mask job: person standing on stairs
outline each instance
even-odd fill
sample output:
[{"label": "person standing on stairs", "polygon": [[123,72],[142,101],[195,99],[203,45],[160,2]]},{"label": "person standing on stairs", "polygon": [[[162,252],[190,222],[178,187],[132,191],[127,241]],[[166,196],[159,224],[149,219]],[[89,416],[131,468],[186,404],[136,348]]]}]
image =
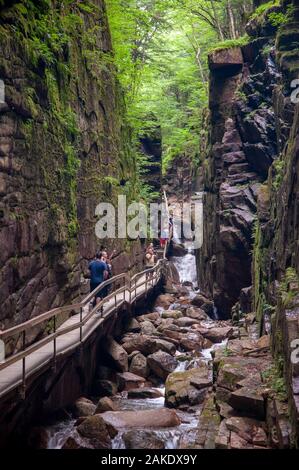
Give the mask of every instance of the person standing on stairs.
[{"label": "person standing on stairs", "polygon": [[156,262],[156,256],[154,252],[153,248],[148,248],[146,252],[145,259],[145,265],[146,269],[150,269],[154,267]]},{"label": "person standing on stairs", "polygon": [[[97,253],[93,261],[91,261],[89,265],[90,277],[90,292],[92,292],[103,282],[105,278],[105,274],[108,270],[107,265],[103,258],[102,253]],[[100,290],[95,296],[95,304],[97,304],[101,301],[102,297],[102,293]]]}]

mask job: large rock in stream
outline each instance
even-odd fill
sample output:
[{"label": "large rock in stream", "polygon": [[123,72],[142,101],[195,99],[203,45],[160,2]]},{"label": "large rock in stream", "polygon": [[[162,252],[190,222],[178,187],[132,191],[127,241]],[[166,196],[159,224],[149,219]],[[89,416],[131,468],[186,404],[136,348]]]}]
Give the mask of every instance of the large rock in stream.
[{"label": "large rock in stream", "polygon": [[162,350],[175,355],[176,347],[171,343],[161,339],[146,335],[140,335],[125,336],[123,339],[123,343],[122,346],[129,355],[135,351],[140,351],[145,357],[156,352],[159,350]]},{"label": "large rock in stream", "polygon": [[153,373],[161,379],[166,380],[169,374],[175,370],[178,364],[177,360],[171,355],[165,352],[160,350],[160,351],[148,356],[147,360],[150,368]]},{"label": "large rock in stream", "polygon": [[101,416],[107,425],[110,425],[118,430],[122,429],[139,428],[162,428],[175,427],[181,424],[180,419],[174,410],[170,410],[166,408],[161,408],[161,409],[126,411],[107,412],[102,414]]},{"label": "large rock in stream", "polygon": [[77,428],[78,433],[90,443],[94,449],[111,449],[111,438],[113,438],[117,435],[117,431],[115,427],[110,423],[105,421],[102,417],[104,415],[96,415],[86,418]]},{"label": "large rock in stream", "polygon": [[142,353],[138,352],[132,358],[130,365],[129,370],[132,373],[142,377],[147,378],[149,374],[149,368],[147,364],[147,359]]},{"label": "large rock in stream", "polygon": [[76,417],[86,417],[94,414],[96,409],[96,405],[90,400],[84,397],[80,397],[75,403],[73,408],[73,412]]},{"label": "large rock in stream", "polygon": [[128,355],[124,348],[117,343],[113,338],[106,338],[103,342],[103,348],[105,349],[105,353],[108,357],[115,369],[120,372],[127,372],[128,370]]},{"label": "large rock in stream", "polygon": [[200,368],[192,369],[182,372],[174,372],[168,376],[165,387],[165,401],[166,405],[172,408],[177,408],[186,405],[191,405],[189,406],[197,405],[203,402],[209,389],[212,385],[212,378],[210,372],[204,363]]},{"label": "large rock in stream", "polygon": [[131,431],[124,433],[123,438],[125,445],[126,449],[165,449],[165,443],[162,439],[158,437],[156,433],[152,431],[142,430],[136,431]]}]

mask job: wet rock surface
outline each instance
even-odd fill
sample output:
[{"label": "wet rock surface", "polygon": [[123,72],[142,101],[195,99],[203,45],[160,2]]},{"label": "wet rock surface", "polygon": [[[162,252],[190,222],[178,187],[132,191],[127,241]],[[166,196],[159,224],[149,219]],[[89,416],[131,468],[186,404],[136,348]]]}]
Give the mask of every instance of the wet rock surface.
[{"label": "wet rock surface", "polygon": [[[112,392],[97,401],[82,398],[75,403],[81,417],[73,426],[71,432],[63,441],[61,447],[70,448],[138,448],[158,449],[169,448],[192,449],[250,449],[254,448],[287,447],[290,438],[286,407],[275,396],[267,373],[273,366],[270,354],[269,336],[256,337],[257,323],[254,315],[249,314],[236,323],[229,320],[214,321],[202,310],[202,305],[211,303],[203,296],[197,296],[196,305],[201,303],[201,307],[191,305],[193,290],[189,285],[190,296],[171,295],[172,303],[161,308],[159,299],[155,310],[136,318],[141,330],[129,323],[129,331],[113,341],[109,340],[109,353],[105,357],[108,362],[98,367],[98,378]],[[121,372],[124,357],[129,371]],[[84,412],[93,414],[86,418]]]}]

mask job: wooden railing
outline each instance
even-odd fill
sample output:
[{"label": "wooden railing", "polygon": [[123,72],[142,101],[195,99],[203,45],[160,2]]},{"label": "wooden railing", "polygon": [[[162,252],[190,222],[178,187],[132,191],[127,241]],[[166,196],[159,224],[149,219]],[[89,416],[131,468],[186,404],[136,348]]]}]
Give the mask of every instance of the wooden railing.
[{"label": "wooden railing", "polygon": [[[27,375],[31,372],[26,370],[26,358],[49,343],[53,343],[53,353],[49,360],[56,362],[57,354],[57,339],[62,336],[75,330],[79,330],[79,338],[78,345],[84,342],[83,327],[96,315],[98,320],[106,316],[105,305],[111,303],[108,314],[115,311],[115,309],[124,304],[132,305],[142,296],[146,296],[149,291],[158,284],[162,276],[163,267],[165,260],[161,258],[153,268],[146,270],[135,275],[131,278],[126,274],[121,274],[105,281],[79,303],[54,309],[31,319],[21,324],[0,332],[0,339],[5,343],[17,336],[20,350],[5,359],[0,365],[0,373],[17,362],[22,361],[22,383],[23,389],[25,389]],[[30,330],[37,327],[44,328],[47,324],[51,324],[51,332],[41,339],[27,345],[26,336]],[[107,287],[114,290],[94,306],[90,309],[90,304],[101,291]],[[64,326],[64,322],[57,328],[60,316],[72,316],[78,314],[78,321],[72,324]],[[77,343],[72,346],[76,347]]]},{"label": "wooden railing", "polygon": [[[53,309],[20,324],[0,332],[0,340],[7,344],[14,339],[14,348],[17,352],[13,352],[0,363],[0,373],[17,362],[22,361],[22,387],[25,391],[26,380],[31,371],[26,369],[26,358],[49,343],[53,344],[52,354],[48,362],[52,361],[56,362],[57,356],[57,339],[62,336],[79,329],[79,341],[71,346],[75,347],[81,344],[85,341],[83,328],[93,318],[97,315],[97,319],[105,318],[117,308],[124,304],[132,305],[140,297],[145,295],[156,286],[162,277],[164,264],[167,258],[168,245],[170,240],[169,239],[165,246],[162,259],[159,260],[154,267],[138,273],[131,278],[126,273],[115,276],[99,285],[95,290],[88,295],[79,303]],[[28,341],[28,333],[37,327],[47,335],[40,339]],[[110,292],[96,305],[91,307],[92,302],[106,287]],[[78,315],[78,321],[67,325],[67,319],[75,315]],[[104,307],[111,302],[107,312]],[[63,355],[63,350],[58,353]],[[165,194],[165,200],[167,204],[166,194]]]}]

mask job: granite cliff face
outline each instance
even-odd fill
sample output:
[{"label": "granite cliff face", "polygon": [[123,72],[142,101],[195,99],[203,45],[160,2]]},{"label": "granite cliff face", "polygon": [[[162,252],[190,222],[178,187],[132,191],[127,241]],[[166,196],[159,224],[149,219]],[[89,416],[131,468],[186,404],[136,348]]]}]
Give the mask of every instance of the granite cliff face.
[{"label": "granite cliff face", "polygon": [[[253,20],[247,28],[252,40],[246,46],[216,51],[210,55],[209,62],[211,72],[210,89],[210,146],[204,163],[204,183],[205,199],[204,222],[204,245],[199,258],[199,276],[203,290],[213,297],[220,315],[229,316],[232,308],[242,293],[248,298],[251,294],[251,265],[254,227],[257,216],[257,198],[262,184],[267,178],[269,169],[276,159],[287,138],[287,115],[290,109],[279,110],[278,102],[279,97],[274,101],[283,71],[279,63],[274,45],[276,31],[275,27],[267,27],[267,17],[257,25]],[[273,7],[271,11],[278,15],[278,7]]]},{"label": "granite cliff face", "polygon": [[[0,77],[5,83],[5,103],[0,104],[0,326],[4,328],[27,319],[51,308],[71,302],[89,287],[82,280],[87,268],[87,262],[102,243],[94,235],[96,205],[102,201],[113,201],[124,189],[132,195],[136,176],[130,150],[129,132],[125,122],[123,96],[118,84],[112,58],[112,48],[105,7],[103,0],[88,2],[61,2],[40,0],[36,2],[1,2],[0,17]],[[142,260],[138,244],[120,241],[113,246],[118,254],[115,264],[115,272],[132,268]]]},{"label": "granite cliff face", "polygon": [[266,41],[256,41],[243,48],[217,51],[210,56],[211,82],[210,87],[210,116],[211,132],[210,139],[211,149],[204,163],[204,188],[205,193],[204,214],[204,243],[199,262],[199,275],[203,290],[213,297],[219,313],[224,316],[229,316],[231,309],[239,298],[241,290],[251,285],[251,266],[252,232],[256,215],[256,202],[258,190],[262,181],[266,178],[268,169],[277,154],[274,111],[271,102],[271,95],[278,72],[270,55],[263,55],[262,47]]},{"label": "granite cliff face", "polygon": [[253,272],[254,294],[254,305],[261,331],[270,330],[272,334],[272,347],[275,358],[285,379],[289,405],[289,414],[292,426],[292,445],[298,446],[299,438],[299,376],[297,344],[299,337],[299,288],[298,217],[299,136],[298,80],[296,93],[292,80],[299,78],[299,1],[285,2],[289,7],[288,21],[280,28],[276,37],[276,59],[282,75],[275,88],[273,98],[275,112],[279,151],[279,157],[271,167],[267,181],[263,186],[258,198],[258,219],[255,237]]},{"label": "granite cliff face", "polygon": [[254,311],[259,325],[260,334],[266,333],[271,334],[273,352],[278,370],[285,380],[291,423],[291,445],[298,446],[299,386],[299,369],[294,357],[295,344],[291,341],[299,339],[298,306],[299,283],[298,224],[298,148],[299,112],[295,79],[299,78],[299,1],[282,1],[282,6],[269,8],[261,17],[253,19],[246,28],[252,39],[247,46],[215,51],[210,57],[211,80],[210,95],[210,143],[204,163],[204,187],[205,195],[204,218],[204,245],[197,261],[201,288],[214,299],[220,315],[229,317],[235,302],[243,313]]}]

